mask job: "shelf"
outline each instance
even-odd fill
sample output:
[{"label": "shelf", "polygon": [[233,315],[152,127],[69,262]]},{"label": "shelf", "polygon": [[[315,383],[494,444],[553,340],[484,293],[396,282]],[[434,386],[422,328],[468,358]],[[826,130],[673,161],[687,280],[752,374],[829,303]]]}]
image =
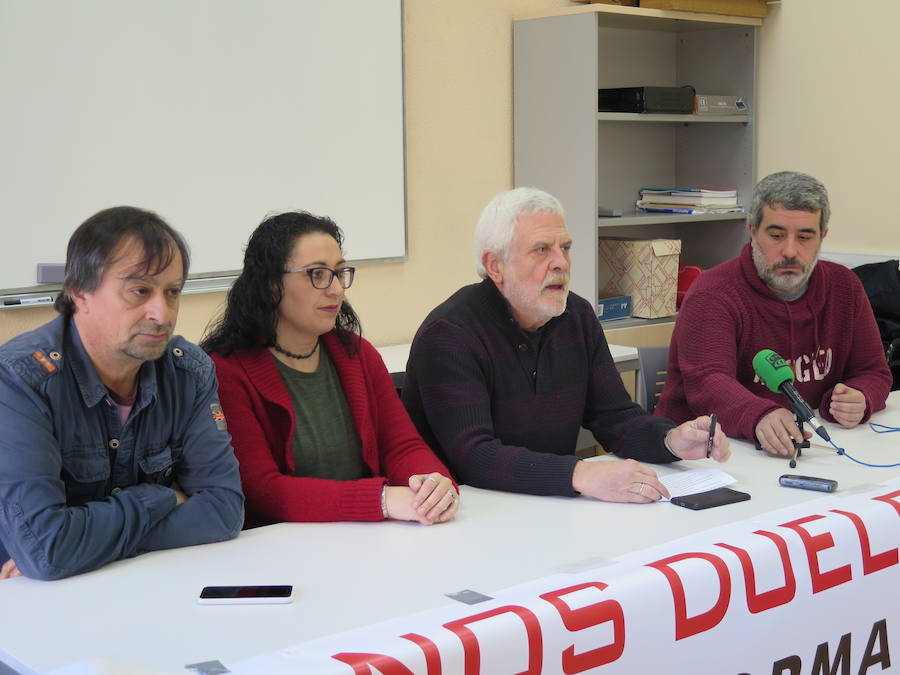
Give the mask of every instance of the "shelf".
[{"label": "shelf", "polygon": [[676,223],[706,222],[713,221],[736,220],[743,220],[747,218],[747,212],[738,212],[715,214],[682,214],[660,213],[632,213],[618,217],[599,217],[597,223],[598,228],[629,226],[640,225],[652,225]]},{"label": "shelf", "polygon": [[666,10],[599,4],[595,3],[587,6],[562,8],[518,14],[512,17],[516,20],[562,17],[577,14],[591,13],[597,15],[598,22],[604,26],[627,29],[651,29],[676,33],[735,26],[760,27],[762,23],[762,18],[672,10]]},{"label": "shelf", "polygon": [[[756,77],[758,20],[603,5],[574,9],[567,8],[542,18],[515,21],[513,46],[514,184],[539,186],[559,199],[566,208],[570,234],[576,241],[587,242],[601,237],[660,238],[681,240],[681,261],[706,270],[738,254],[747,241],[747,212],[755,174],[756,140]],[[642,84],[664,85],[690,84],[700,91],[742,96],[750,112],[738,115],[657,114],[598,112],[597,89]],[[736,190],[744,210],[730,213],[668,213],[635,211],[635,201],[645,186],[697,186]],[[570,289],[584,298],[597,298],[602,275],[596,246],[580,246],[573,249]],[[653,333],[671,328],[674,318],[656,320],[626,319],[602,323],[610,329]],[[622,210],[621,217],[598,217],[599,208]]]},{"label": "shelf", "polygon": [[604,331],[622,328],[642,327],[656,324],[671,323],[675,321],[678,314],[670,316],[654,318],[650,319],[637,317],[626,317],[618,319],[604,320],[599,321]]},{"label": "shelf", "polygon": [[597,112],[598,121],[610,122],[649,123],[721,123],[746,124],[750,122],[752,117],[748,114],[734,115],[712,115],[678,114],[636,113],[608,112]]}]

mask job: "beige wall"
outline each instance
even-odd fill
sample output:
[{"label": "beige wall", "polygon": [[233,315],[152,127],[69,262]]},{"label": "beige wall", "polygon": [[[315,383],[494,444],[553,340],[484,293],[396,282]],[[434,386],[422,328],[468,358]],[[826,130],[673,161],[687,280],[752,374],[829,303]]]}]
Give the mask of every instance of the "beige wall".
[{"label": "beige wall", "polygon": [[[406,263],[362,266],[349,296],[361,317],[366,335],[378,345],[408,342],[429,310],[459,286],[474,281],[471,240],[474,221],[488,197],[512,184],[511,15],[571,5],[565,0],[405,0],[406,95],[409,257]],[[900,7],[891,0],[870,0],[864,4],[826,0],[786,0],[782,6],[773,6],[761,35],[758,168],[761,175],[788,167],[808,171],[823,179],[831,191],[835,214],[827,247],[834,250],[900,252],[891,209],[882,206],[892,201],[898,152],[894,120],[900,99],[893,70],[899,60],[894,34],[900,22]],[[225,298],[222,293],[188,295],[183,298],[178,331],[196,341]],[[43,308],[0,311],[0,342],[46,321],[54,313]],[[852,92],[873,91],[868,111],[859,112],[860,100]]]},{"label": "beige wall", "polygon": [[758,172],[760,176],[782,169],[804,170],[820,178],[829,190],[833,211],[830,231],[823,248],[833,250],[898,255],[900,242],[894,197],[897,193],[898,177],[900,98],[896,73],[900,60],[897,32],[900,21],[900,4],[893,0],[867,0],[861,3],[832,0],[785,0],[779,5],[770,5],[770,15],[765,21],[760,40]]}]

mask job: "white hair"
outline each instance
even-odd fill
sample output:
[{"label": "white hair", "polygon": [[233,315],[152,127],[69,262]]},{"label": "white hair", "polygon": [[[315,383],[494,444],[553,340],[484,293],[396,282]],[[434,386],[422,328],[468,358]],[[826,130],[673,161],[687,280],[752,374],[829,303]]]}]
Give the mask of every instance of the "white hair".
[{"label": "white hair", "polygon": [[565,220],[565,213],[559,200],[548,193],[534,187],[521,187],[496,194],[483,210],[476,225],[474,238],[476,263],[476,271],[481,278],[487,278],[487,272],[483,264],[483,253],[491,251],[505,261],[508,257],[518,219],[523,213],[535,214],[552,213]]}]

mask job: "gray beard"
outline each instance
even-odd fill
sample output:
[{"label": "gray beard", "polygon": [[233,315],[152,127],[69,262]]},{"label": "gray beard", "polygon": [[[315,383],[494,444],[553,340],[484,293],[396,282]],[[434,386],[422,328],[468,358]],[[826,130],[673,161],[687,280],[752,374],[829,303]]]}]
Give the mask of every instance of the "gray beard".
[{"label": "gray beard", "polygon": [[817,256],[801,275],[789,277],[773,275],[762,252],[753,238],[751,238],[751,245],[752,257],[758,276],[768,287],[780,294],[798,293],[805,287],[818,261]]},{"label": "gray beard", "polygon": [[125,343],[119,351],[129,357],[141,361],[154,361],[160,358],[165,352],[171,338],[162,344],[144,346],[131,342]]}]

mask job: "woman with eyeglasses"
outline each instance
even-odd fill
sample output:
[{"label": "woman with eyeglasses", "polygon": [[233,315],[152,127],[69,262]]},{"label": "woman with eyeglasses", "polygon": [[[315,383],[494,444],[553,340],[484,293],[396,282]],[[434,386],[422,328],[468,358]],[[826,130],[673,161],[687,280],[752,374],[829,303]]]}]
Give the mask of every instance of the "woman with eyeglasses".
[{"label": "woman with eyeglasses", "polygon": [[362,337],[358,317],[345,299],[345,291],[353,283],[355,269],[347,265],[342,252],[343,234],[332,220],[303,212],[288,212],[265,219],[251,236],[245,251],[243,269],[228,294],[225,310],[200,343],[216,363],[220,400],[239,464],[246,499],[247,527],[282,521],[373,521],[391,518],[430,524],[449,521],[459,509],[459,497],[449,472],[415,431],[378,351]]}]

